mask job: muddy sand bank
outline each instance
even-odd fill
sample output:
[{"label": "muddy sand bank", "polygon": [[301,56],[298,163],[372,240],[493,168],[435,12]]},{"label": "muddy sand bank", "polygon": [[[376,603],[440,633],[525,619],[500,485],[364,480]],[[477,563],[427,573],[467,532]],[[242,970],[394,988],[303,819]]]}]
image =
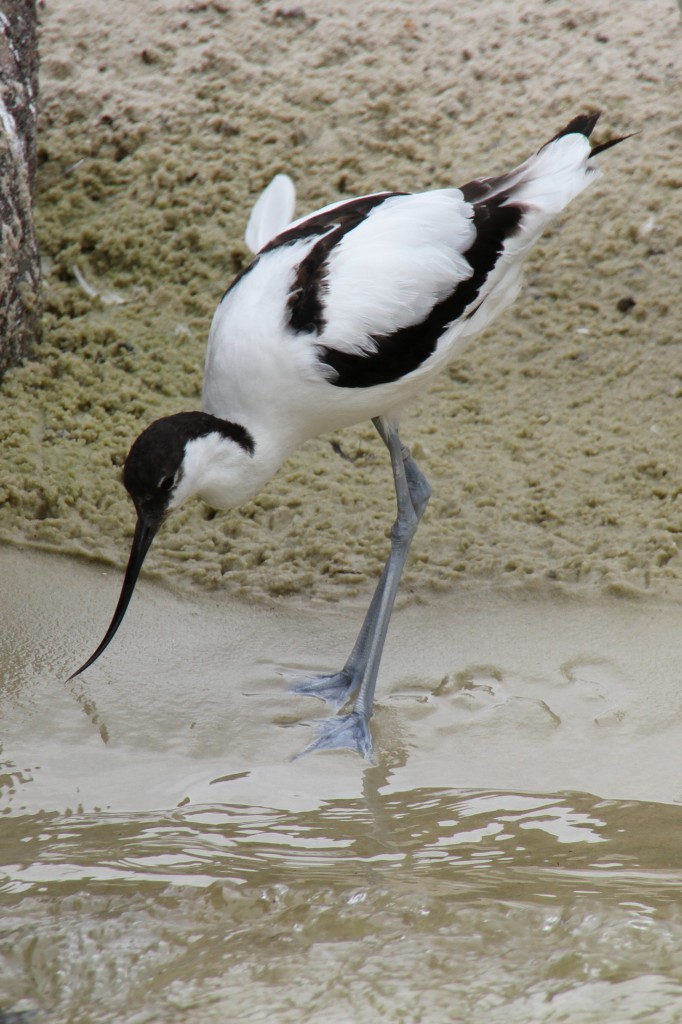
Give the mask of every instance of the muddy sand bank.
[{"label": "muddy sand bank", "polygon": [[[541,583],[679,596],[682,566],[678,551],[682,514],[679,435],[682,395],[679,265],[682,217],[679,108],[680,13],[668,0],[522,4],[496,0],[454,10],[442,3],[349,3],[340,8],[315,0],[300,6],[171,0],[138,8],[132,23],[126,5],[67,0],[41,5],[42,84],[38,216],[45,270],[44,336],[33,361],[9,374],[0,389],[3,468],[0,484],[0,538],[123,565],[133,524],[132,510],[117,477],[130,442],[152,417],[198,405],[206,334],[215,303],[247,257],[242,231],[254,197],[276,171],[287,170],[297,182],[300,212],[337,198],[383,187],[420,188],[460,182],[524,158],[576,112],[601,107],[603,133],[641,132],[601,159],[605,174],[547,236],[529,261],[525,291],[512,311],[475,343],[404,418],[404,433],[434,486],[434,497],[413,549],[400,599],[464,583]],[[384,557],[394,498],[384,452],[368,424],[305,445],[247,508],[213,517],[195,503],[174,515],[150,552],[148,570],[176,584],[194,584],[250,599],[296,594],[336,601],[368,593]],[[84,292],[77,272],[99,293]]]}]

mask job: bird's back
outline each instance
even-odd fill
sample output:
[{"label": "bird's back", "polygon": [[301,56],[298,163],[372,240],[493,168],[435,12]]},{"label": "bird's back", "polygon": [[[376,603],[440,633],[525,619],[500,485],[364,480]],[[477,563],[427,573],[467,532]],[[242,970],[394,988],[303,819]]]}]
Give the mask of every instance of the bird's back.
[{"label": "bird's back", "polygon": [[268,243],[228,291],[216,313],[209,342],[204,393],[205,408],[217,415],[241,415],[246,423],[257,405],[270,404],[281,423],[287,418],[308,436],[400,407],[514,299],[519,287],[523,259],[546,225],[599,174],[589,157],[613,142],[592,149],[588,140],[598,115],[578,117],[526,161],[506,174],[473,180],[462,187],[415,194],[382,193],[338,203],[292,224]]}]

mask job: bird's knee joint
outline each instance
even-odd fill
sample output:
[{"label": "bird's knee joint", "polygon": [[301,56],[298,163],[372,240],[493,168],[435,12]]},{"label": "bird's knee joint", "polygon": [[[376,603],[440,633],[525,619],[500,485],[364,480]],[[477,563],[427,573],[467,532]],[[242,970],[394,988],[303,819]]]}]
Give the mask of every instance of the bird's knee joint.
[{"label": "bird's knee joint", "polygon": [[420,504],[424,509],[428,503],[432,493],[432,489],[431,486],[425,478],[421,479],[419,487],[416,489],[415,498],[415,502]]},{"label": "bird's knee joint", "polygon": [[393,525],[391,532],[391,538],[394,543],[409,542],[413,537],[416,531],[419,520],[419,517],[415,511],[411,511],[399,514]]},{"label": "bird's knee joint", "polygon": [[421,474],[410,481],[410,495],[416,515],[420,519],[424,512],[431,496],[432,490],[431,486],[423,475]]}]

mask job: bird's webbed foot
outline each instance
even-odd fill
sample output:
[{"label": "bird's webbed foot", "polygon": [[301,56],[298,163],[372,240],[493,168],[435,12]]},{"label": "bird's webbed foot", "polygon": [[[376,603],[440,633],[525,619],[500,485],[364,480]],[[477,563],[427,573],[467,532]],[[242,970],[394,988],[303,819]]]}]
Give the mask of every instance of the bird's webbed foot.
[{"label": "bird's webbed foot", "polygon": [[353,672],[345,668],[336,673],[303,675],[289,678],[295,683],[290,688],[292,693],[316,697],[327,702],[336,710],[340,709],[349,699],[358,687],[359,679]]},{"label": "bird's webbed foot", "polygon": [[354,711],[347,715],[325,719],[315,723],[316,738],[296,757],[319,750],[348,749],[358,753],[373,764],[372,749],[372,741],[367,717],[358,712]]}]

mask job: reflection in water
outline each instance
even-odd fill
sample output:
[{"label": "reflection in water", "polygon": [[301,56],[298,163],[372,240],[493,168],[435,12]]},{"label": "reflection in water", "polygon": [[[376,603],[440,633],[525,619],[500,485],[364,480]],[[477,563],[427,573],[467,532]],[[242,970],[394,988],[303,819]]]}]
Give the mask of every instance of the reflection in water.
[{"label": "reflection in water", "polygon": [[598,800],[585,794],[551,796],[483,791],[455,792],[429,789],[382,793],[386,769],[368,769],[364,799],[333,800],[313,810],[298,813],[253,806],[189,806],[164,815],[35,815],[4,819],[0,852],[5,883],[0,888],[0,1009],[38,1012],[35,1021],[275,1021],[506,1021],[675,1021],[682,997],[682,927],[679,841],[682,807]]}]

